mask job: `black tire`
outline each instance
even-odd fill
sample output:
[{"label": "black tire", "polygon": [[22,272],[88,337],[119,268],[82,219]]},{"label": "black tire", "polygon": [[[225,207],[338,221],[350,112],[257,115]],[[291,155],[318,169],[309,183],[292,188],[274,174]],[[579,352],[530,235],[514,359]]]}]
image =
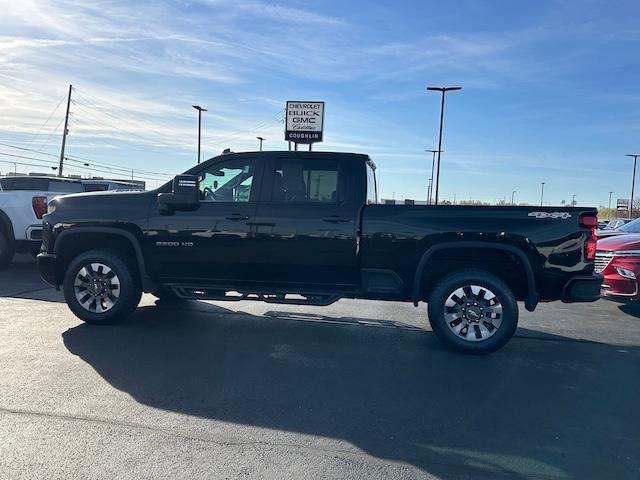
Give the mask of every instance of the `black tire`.
[{"label": "black tire", "polygon": [[[518,321],[518,308],[516,300],[510,288],[496,276],[483,270],[470,269],[452,273],[439,282],[431,293],[428,305],[429,322],[436,336],[448,347],[461,352],[477,354],[485,354],[493,352],[503,347],[515,333]],[[480,287],[485,293],[480,292],[467,295],[472,285]],[[462,287],[464,295],[460,297],[454,293]],[[495,295],[495,300],[486,300],[484,296]],[[497,328],[492,325],[498,321],[498,314],[500,323]],[[459,334],[454,331],[457,327],[461,328]],[[448,300],[452,307],[445,306]],[[496,301],[495,306],[489,304]],[[500,307],[500,313],[496,313]],[[488,337],[483,339],[483,335]]]},{"label": "black tire", "polygon": [[12,243],[3,231],[0,230],[0,270],[8,267],[12,260],[15,252]]},{"label": "black tire", "polygon": [[[84,253],[73,259],[66,270],[63,285],[64,296],[68,306],[77,317],[87,323],[94,324],[111,324],[125,319],[132,314],[140,302],[142,291],[133,267],[127,266],[133,262],[114,250],[93,250]],[[75,284],[77,275],[82,269],[91,264],[101,264],[113,271],[118,282],[118,298],[108,310],[100,312],[90,310],[91,303],[82,304],[76,295],[77,290]]]}]

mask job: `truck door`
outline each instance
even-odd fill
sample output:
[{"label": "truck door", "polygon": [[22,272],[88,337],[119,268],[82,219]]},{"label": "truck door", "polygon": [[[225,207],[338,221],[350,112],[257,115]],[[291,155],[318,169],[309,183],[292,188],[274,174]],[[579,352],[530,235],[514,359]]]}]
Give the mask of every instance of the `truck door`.
[{"label": "truck door", "polygon": [[252,259],[255,253],[254,239],[251,226],[254,216],[259,189],[262,167],[253,157],[243,155],[221,160],[206,166],[199,173],[200,207],[194,211],[177,211],[165,217],[153,212],[150,216],[147,242],[151,257],[148,263],[154,274],[166,280],[184,282],[191,280],[206,280],[212,284],[239,285],[253,277]]},{"label": "truck door", "polygon": [[330,156],[317,154],[290,156],[273,157],[265,167],[265,183],[256,213],[254,224],[256,243],[255,265],[257,278],[267,283],[283,286],[317,286],[342,289],[356,286],[358,279],[356,248],[356,220],[357,212],[348,183],[348,164]]}]

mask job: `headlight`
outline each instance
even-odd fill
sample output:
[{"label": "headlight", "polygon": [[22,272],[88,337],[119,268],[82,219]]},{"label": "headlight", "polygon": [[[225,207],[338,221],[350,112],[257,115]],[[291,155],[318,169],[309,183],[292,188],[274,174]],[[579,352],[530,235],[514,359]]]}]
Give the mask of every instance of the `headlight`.
[{"label": "headlight", "polygon": [[634,272],[630,270],[620,267],[615,267],[615,269],[620,276],[630,279],[636,279],[636,276]]}]

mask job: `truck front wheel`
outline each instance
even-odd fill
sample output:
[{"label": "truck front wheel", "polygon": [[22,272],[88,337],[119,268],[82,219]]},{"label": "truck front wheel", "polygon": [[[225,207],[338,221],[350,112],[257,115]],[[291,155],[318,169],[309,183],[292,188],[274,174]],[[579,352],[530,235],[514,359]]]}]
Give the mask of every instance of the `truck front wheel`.
[{"label": "truck front wheel", "polygon": [[125,262],[118,252],[109,250],[93,250],[82,254],[72,260],[66,271],[63,283],[64,297],[71,311],[80,319],[90,324],[109,324],[126,318],[135,310],[140,300],[142,292],[139,284],[132,270]]},{"label": "truck front wheel", "polygon": [[428,304],[429,322],[435,334],[450,348],[467,353],[484,354],[498,350],[506,344],[515,333],[518,321],[518,307],[513,293],[505,283],[493,274],[482,270],[471,269],[453,273],[444,278],[432,291]]}]

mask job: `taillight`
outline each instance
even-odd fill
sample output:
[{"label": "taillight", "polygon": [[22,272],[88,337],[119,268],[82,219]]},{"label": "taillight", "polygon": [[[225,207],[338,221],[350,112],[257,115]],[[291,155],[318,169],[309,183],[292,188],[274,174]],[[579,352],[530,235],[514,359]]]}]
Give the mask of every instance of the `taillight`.
[{"label": "taillight", "polygon": [[593,214],[585,214],[580,217],[580,226],[587,228],[593,228],[593,229],[597,228],[597,215]]},{"label": "taillight", "polygon": [[47,214],[47,197],[41,196],[34,196],[32,199],[32,205],[36,218],[41,219],[46,212]]},{"label": "taillight", "polygon": [[597,244],[597,238],[595,232],[597,225],[597,215],[591,214],[585,214],[580,217],[580,226],[585,228],[589,228],[587,239],[585,243],[584,256],[585,261],[591,262],[595,260]]}]

